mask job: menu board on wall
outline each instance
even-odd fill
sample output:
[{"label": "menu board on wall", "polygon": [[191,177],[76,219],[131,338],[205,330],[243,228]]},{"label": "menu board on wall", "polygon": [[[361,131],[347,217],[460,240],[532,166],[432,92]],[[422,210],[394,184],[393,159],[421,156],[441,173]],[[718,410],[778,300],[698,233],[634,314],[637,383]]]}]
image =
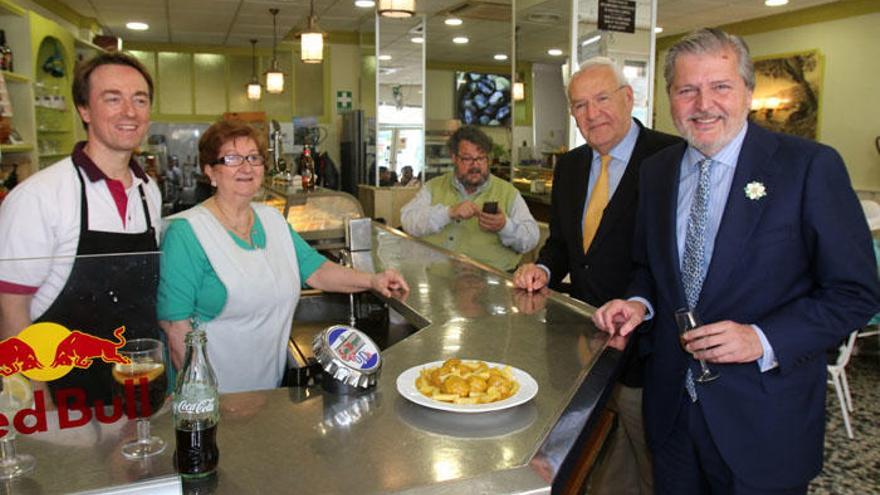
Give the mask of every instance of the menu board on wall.
[{"label": "menu board on wall", "polygon": [[636,2],[632,0],[598,0],[598,29],[606,31],[611,31],[633,33],[635,32],[635,24]]}]

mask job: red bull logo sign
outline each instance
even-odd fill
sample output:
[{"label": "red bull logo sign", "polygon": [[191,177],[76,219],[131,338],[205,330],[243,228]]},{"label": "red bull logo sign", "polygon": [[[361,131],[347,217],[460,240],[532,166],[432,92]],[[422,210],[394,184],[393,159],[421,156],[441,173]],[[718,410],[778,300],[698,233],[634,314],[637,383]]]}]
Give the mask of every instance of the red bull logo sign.
[{"label": "red bull logo sign", "polygon": [[113,334],[116,340],[102,339],[78,330],[69,330],[65,327],[55,323],[44,322],[29,326],[16,337],[12,337],[0,342],[0,375],[9,376],[20,372],[30,379],[41,381],[51,381],[63,377],[75,367],[84,369],[90,367],[93,361],[98,359],[110,364],[114,363],[129,364],[128,359],[118,353],[118,349],[125,345],[124,326],[116,329]]},{"label": "red bull logo sign", "polygon": [[[17,336],[0,341],[0,376],[9,377],[19,373],[34,381],[48,382],[62,378],[74,368],[87,369],[97,360],[110,364],[131,364],[130,360],[118,352],[126,343],[124,325],[113,332],[114,339],[103,339],[78,330],[70,330],[56,323],[43,322],[29,326]],[[148,405],[146,379],[137,384],[130,380],[125,381],[123,397],[113,398],[112,409],[108,412],[100,401],[95,402],[94,411],[85,404],[85,391],[77,388],[66,388],[55,391],[55,398],[60,429],[84,426],[94,417],[101,423],[112,423],[122,418],[123,414],[131,418],[150,415],[152,411],[147,408],[136,410],[136,403]],[[8,433],[7,427],[14,427],[20,433],[27,434],[46,430],[46,400],[42,391],[38,390],[33,393],[33,407],[23,408],[10,417],[0,411],[0,439]],[[136,384],[144,397],[136,398]]]}]

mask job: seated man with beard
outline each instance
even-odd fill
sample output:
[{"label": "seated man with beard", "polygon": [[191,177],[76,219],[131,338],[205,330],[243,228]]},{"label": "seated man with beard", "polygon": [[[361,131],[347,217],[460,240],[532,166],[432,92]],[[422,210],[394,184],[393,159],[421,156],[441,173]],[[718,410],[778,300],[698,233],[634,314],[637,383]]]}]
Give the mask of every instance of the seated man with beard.
[{"label": "seated man with beard", "polygon": [[454,164],[454,171],[428,181],[415,198],[401,209],[401,219],[404,230],[410,234],[452,251],[463,254],[501,270],[509,271],[516,267],[523,253],[534,248],[539,240],[539,228],[519,192],[510,183],[489,174],[489,153],[492,148],[492,140],[476,127],[462,127],[452,135],[448,143]]}]

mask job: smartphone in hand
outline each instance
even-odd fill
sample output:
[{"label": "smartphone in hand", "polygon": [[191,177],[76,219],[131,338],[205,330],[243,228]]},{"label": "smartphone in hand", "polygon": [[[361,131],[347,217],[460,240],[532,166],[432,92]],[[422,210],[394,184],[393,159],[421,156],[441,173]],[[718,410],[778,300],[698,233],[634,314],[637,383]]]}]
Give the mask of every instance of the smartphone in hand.
[{"label": "smartphone in hand", "polygon": [[499,202],[495,201],[484,202],[482,209],[484,213],[494,214],[498,213],[498,203]]}]

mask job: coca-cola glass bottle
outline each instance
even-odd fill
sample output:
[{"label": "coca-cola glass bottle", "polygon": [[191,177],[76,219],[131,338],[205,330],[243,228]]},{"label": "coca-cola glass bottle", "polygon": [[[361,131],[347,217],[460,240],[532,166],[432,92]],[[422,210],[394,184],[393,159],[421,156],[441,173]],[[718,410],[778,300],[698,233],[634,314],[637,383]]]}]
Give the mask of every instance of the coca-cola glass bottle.
[{"label": "coca-cola glass bottle", "polygon": [[216,377],[207,356],[205,331],[194,324],[194,329],[186,335],[186,353],[183,367],[178,377],[175,389],[173,409],[176,437],[176,449],[174,458],[179,474],[185,478],[196,478],[209,475],[215,471],[219,460],[219,452],[216,440],[216,433],[219,416],[219,400]]}]

